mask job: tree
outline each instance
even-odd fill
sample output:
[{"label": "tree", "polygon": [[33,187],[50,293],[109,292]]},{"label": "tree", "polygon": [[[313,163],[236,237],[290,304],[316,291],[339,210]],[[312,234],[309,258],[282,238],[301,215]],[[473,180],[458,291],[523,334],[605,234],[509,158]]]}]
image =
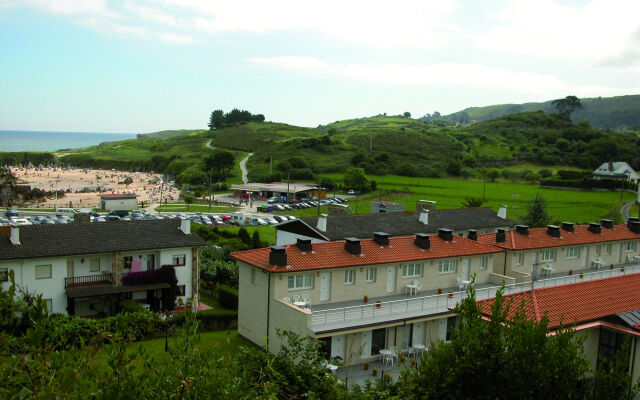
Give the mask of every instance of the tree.
[{"label": "tree", "polygon": [[540,177],[544,179],[549,177],[553,175],[553,172],[549,169],[543,168],[545,169],[541,169],[538,171],[538,175],[540,175]]},{"label": "tree", "polygon": [[194,196],[192,195],[184,195],[184,200],[187,205],[191,205],[194,201]]},{"label": "tree", "polygon": [[210,117],[209,124],[208,123],[209,130],[213,130],[222,128],[224,126],[225,122],[225,118],[223,110],[215,110],[211,113]]},{"label": "tree", "polygon": [[[504,287],[499,290],[490,310],[483,311],[475,298],[473,284],[467,292],[467,297],[456,307],[457,325],[452,331],[450,343],[446,343],[441,340],[431,345],[431,350],[424,355],[418,368],[405,369],[399,382],[399,398],[426,399],[583,399],[588,387],[583,382],[590,370],[583,352],[584,337],[578,337],[572,329],[558,329],[553,336],[549,336],[548,320],[546,316],[538,322],[528,320],[523,305],[512,304],[503,297]],[[483,314],[489,314],[488,320],[483,319]]]},{"label": "tree", "polygon": [[489,178],[491,182],[494,182],[500,175],[500,171],[497,169],[493,168],[488,171],[486,176]]},{"label": "tree", "polygon": [[205,169],[210,176],[215,176],[219,184],[226,179],[229,171],[233,168],[234,162],[234,155],[228,151],[220,150],[211,154],[204,159]]},{"label": "tree", "polygon": [[343,178],[344,183],[347,188],[356,190],[361,191],[366,191],[369,187],[369,183],[363,168],[350,168],[345,174]]},{"label": "tree", "polygon": [[526,204],[527,213],[522,217],[522,222],[527,225],[531,227],[543,227],[549,224],[552,218],[547,214],[547,202],[545,198],[541,195],[537,194],[535,198],[531,201]]},{"label": "tree", "polygon": [[465,208],[472,208],[481,207],[486,201],[486,200],[480,197],[465,197],[465,201],[461,203],[462,207]]},{"label": "tree", "polygon": [[551,102],[551,103],[557,110],[559,115],[562,119],[569,120],[572,113],[576,110],[582,108],[582,105],[579,99],[575,96],[568,96],[563,99],[558,99]]},{"label": "tree", "polygon": [[403,115],[404,117],[409,118],[411,117],[411,113],[407,111],[408,112],[404,112]]},{"label": "tree", "polygon": [[128,185],[133,183],[133,179],[129,176],[127,176],[124,180],[123,182],[126,186],[128,189]]}]

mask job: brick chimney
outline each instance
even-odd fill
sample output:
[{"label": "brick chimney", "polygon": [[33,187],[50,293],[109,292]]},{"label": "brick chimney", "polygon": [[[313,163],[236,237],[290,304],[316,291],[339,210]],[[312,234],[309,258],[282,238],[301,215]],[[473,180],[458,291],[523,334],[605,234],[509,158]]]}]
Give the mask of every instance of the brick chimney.
[{"label": "brick chimney", "polygon": [[287,266],[287,259],[286,248],[281,246],[271,246],[270,249],[269,260],[269,264],[276,266]]},{"label": "brick chimney", "polygon": [[417,233],[414,242],[414,244],[420,248],[424,250],[429,249],[430,247],[430,236],[426,234],[422,233]]},{"label": "brick chimney", "polygon": [[10,239],[11,244],[16,245],[20,245],[19,231],[19,227],[17,226],[11,226],[10,235],[9,239]]}]

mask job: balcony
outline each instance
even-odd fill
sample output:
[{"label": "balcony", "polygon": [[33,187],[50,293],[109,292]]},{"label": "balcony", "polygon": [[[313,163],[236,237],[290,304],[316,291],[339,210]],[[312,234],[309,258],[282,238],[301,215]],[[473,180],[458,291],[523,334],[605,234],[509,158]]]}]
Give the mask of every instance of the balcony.
[{"label": "balcony", "polygon": [[103,273],[94,275],[69,277],[65,278],[65,289],[74,288],[88,287],[93,286],[109,286],[114,284],[113,277],[112,273]]},{"label": "balcony", "polygon": [[[445,289],[443,294],[438,294],[434,291],[420,293],[416,296],[397,295],[381,297],[381,301],[378,305],[374,301],[365,304],[360,300],[315,305],[311,306],[311,314],[310,329],[316,333],[385,323],[443,313],[448,311],[468,295],[463,291],[459,291],[453,287],[454,292],[448,293],[449,289]],[[626,264],[613,269],[593,270],[589,272],[578,271],[571,275],[565,274],[548,277],[540,277],[532,283],[527,282],[505,285],[505,295],[517,293],[537,288],[541,288],[636,273],[640,273],[640,265],[634,265]],[[476,284],[476,299],[481,300],[495,297],[496,293],[500,286],[490,283]]]}]

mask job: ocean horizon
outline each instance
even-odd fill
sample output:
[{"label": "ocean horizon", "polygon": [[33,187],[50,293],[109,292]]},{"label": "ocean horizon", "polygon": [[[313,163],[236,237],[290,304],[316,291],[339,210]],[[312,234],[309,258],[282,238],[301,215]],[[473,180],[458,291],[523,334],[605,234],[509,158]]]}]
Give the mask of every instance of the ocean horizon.
[{"label": "ocean horizon", "polygon": [[82,132],[49,131],[9,130],[0,130],[0,151],[5,152],[36,151],[41,151],[50,152],[65,149],[74,149],[97,145],[104,142],[110,142],[135,138],[135,133]]}]

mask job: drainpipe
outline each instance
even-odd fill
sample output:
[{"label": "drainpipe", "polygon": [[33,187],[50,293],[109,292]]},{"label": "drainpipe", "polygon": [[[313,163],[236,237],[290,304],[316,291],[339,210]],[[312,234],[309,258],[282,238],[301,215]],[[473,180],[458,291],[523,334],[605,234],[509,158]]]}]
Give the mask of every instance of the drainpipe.
[{"label": "drainpipe", "polygon": [[267,351],[269,351],[269,337],[270,307],[270,291],[271,273],[268,273],[268,280],[267,301],[267,322],[266,327],[267,335],[266,333],[267,340],[266,344],[267,346]]}]

